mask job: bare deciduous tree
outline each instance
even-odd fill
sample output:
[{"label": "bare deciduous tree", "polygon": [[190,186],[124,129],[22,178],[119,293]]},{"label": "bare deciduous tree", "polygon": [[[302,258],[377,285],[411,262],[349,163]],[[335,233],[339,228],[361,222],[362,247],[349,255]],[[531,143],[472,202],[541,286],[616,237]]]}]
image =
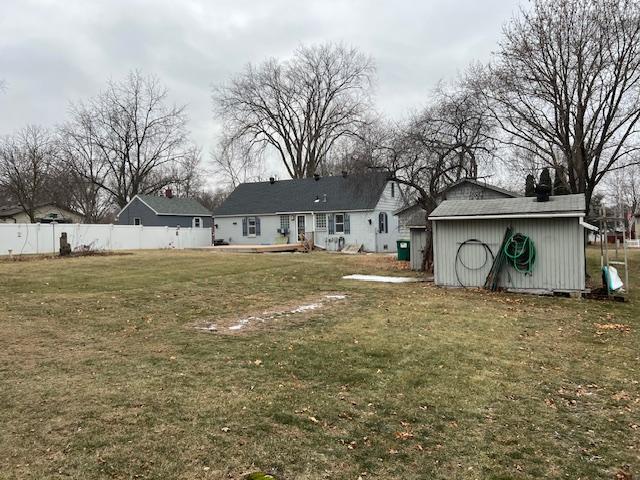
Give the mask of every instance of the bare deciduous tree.
[{"label": "bare deciduous tree", "polygon": [[524,9],[505,29],[494,63],[485,69],[477,69],[473,77],[479,90],[486,95],[488,107],[504,131],[504,142],[527,151],[545,165],[555,168],[564,167],[571,193],[585,193],[588,205],[594,190],[608,172],[621,168],[638,148],[638,122],[640,118],[640,3],[636,0],[536,0],[530,10]]},{"label": "bare deciduous tree", "polygon": [[147,194],[157,192],[167,185],[176,182],[176,172],[180,170],[179,166],[192,159],[192,147],[187,140],[185,107],[168,105],[168,92],[154,76],[145,77],[140,72],[131,72],[125,81],[119,82],[110,81],[106,89],[95,98],[72,106],[71,111],[71,120],[63,129],[63,137],[67,145],[65,149],[70,168],[108,193],[115,203],[122,207],[137,194]]},{"label": "bare deciduous tree", "polygon": [[257,67],[249,65],[243,73],[233,79],[229,85],[218,88],[214,91],[214,102],[224,122],[226,144],[241,143],[243,148],[254,153],[275,152],[293,179],[313,175],[319,168],[327,153],[340,138],[352,134],[365,118],[370,106],[369,94],[374,68],[372,60],[355,49],[333,44],[311,47],[300,47],[291,59],[284,61],[270,59]]},{"label": "bare deciduous tree", "polygon": [[617,170],[609,175],[604,182],[604,186],[609,197],[614,200],[617,206],[617,210],[616,214],[622,216],[640,214],[640,164],[632,163],[625,168]]},{"label": "bare deciduous tree", "polygon": [[215,173],[217,173],[228,188],[234,188],[241,183],[252,181],[258,181],[264,177],[264,166],[256,157],[256,153],[244,143],[239,141],[234,142],[223,141],[212,155],[213,169]]},{"label": "bare deciduous tree", "polygon": [[436,207],[441,191],[447,186],[462,178],[476,178],[478,174],[478,165],[494,158],[495,148],[492,132],[493,124],[475,95],[463,90],[452,92],[440,88],[432,100],[432,106],[390,135],[372,155],[378,167],[390,171],[390,178],[405,186],[415,201],[424,210],[428,237],[428,247],[425,251],[423,259],[423,269],[429,270],[433,267],[432,232],[428,216]]},{"label": "bare deciduous tree", "polygon": [[55,143],[47,130],[36,126],[28,126],[14,135],[4,138],[0,145],[0,187],[15,201],[22,207],[32,222],[36,222],[35,211],[39,203],[47,199],[47,183],[50,179],[50,175],[55,155]]}]

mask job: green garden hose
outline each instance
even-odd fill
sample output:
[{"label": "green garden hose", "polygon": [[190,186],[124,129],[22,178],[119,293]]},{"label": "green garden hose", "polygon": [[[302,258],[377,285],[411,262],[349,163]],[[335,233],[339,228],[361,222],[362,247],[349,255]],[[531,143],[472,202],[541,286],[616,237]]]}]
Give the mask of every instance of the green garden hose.
[{"label": "green garden hose", "polygon": [[520,233],[515,233],[508,239],[504,246],[503,251],[510,265],[518,272],[526,274],[532,274],[536,258],[536,251],[534,243],[531,238]]}]

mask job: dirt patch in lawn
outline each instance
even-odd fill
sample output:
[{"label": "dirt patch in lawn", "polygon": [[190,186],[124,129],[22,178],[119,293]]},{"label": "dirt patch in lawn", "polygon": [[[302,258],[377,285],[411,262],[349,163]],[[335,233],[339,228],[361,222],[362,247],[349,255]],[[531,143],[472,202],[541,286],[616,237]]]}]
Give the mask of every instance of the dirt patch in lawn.
[{"label": "dirt patch in lawn", "polygon": [[194,328],[201,332],[231,335],[245,333],[267,327],[280,325],[283,321],[292,322],[298,322],[307,318],[313,313],[335,307],[347,300],[347,294],[337,292],[309,298],[301,302],[277,308],[265,310],[237,317],[221,318],[196,324]]}]

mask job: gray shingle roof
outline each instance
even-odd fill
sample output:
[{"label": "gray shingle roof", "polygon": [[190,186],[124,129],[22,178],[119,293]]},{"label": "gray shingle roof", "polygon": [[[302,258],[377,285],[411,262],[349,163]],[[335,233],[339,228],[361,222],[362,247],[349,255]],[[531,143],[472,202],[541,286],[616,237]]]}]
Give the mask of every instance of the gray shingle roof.
[{"label": "gray shingle roof", "polygon": [[377,204],[388,178],[386,173],[370,173],[372,174],[322,177],[318,180],[311,178],[284,180],[278,180],[273,183],[268,182],[245,183],[238,186],[218,209],[214,210],[214,216],[224,216],[302,212],[342,211],[353,210],[373,210]]},{"label": "gray shingle roof", "polygon": [[436,219],[440,217],[471,216],[504,215],[516,215],[564,213],[585,213],[585,198],[583,194],[572,194],[574,195],[551,196],[549,202],[537,202],[535,197],[525,197],[485,200],[481,201],[473,200],[450,200],[442,202],[430,215],[429,219]]},{"label": "gray shingle roof", "polygon": [[138,195],[138,198],[159,214],[162,215],[182,215],[205,216],[210,216],[212,215],[211,211],[204,207],[196,200],[192,198],[177,198],[179,197],[168,198],[163,196],[143,195]]}]

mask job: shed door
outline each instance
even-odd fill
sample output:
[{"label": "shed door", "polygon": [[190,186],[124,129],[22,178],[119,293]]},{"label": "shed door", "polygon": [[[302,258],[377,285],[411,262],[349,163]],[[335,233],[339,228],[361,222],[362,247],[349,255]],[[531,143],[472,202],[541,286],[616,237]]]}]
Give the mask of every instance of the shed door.
[{"label": "shed door", "polygon": [[427,232],[423,229],[411,229],[411,233],[410,238],[411,242],[410,247],[410,261],[412,270],[421,270],[424,252],[427,247]]}]

